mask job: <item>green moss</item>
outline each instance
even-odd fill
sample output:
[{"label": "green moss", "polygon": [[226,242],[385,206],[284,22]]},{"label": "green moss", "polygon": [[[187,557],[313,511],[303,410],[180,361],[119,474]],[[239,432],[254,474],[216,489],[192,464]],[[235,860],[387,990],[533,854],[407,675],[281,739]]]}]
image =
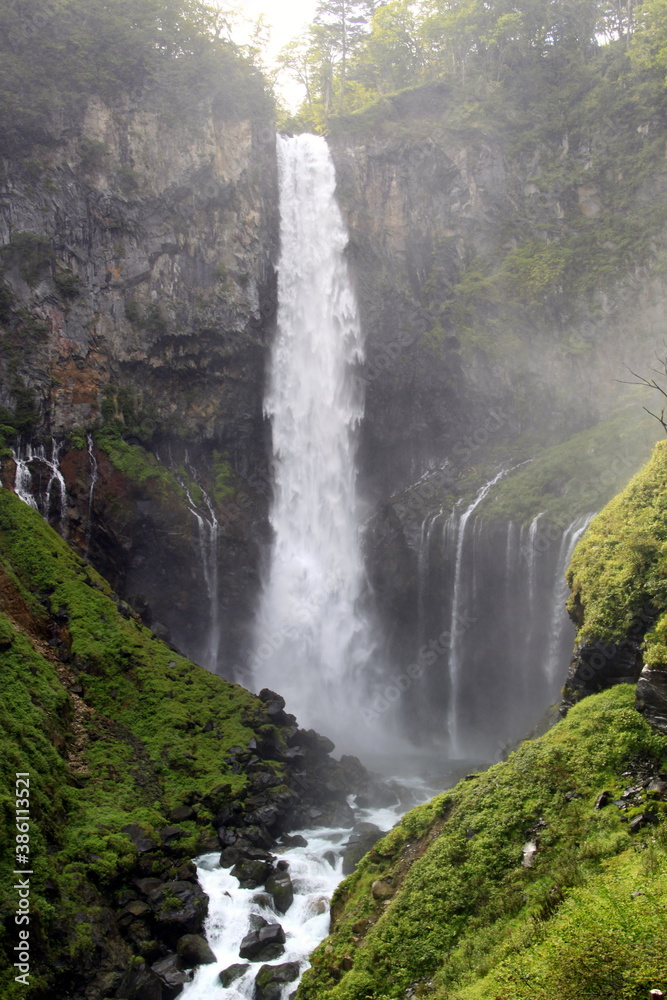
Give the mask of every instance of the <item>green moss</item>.
[{"label": "green moss", "polygon": [[636,404],[627,404],[608,419],[587,430],[574,435],[562,443],[540,450],[536,457],[500,482],[490,493],[477,512],[481,516],[512,520],[518,523],[527,523],[539,514],[545,515],[545,520],[565,528],[577,517],[598,511],[612,498],[649,455],[658,433],[658,425]]},{"label": "green moss", "polygon": [[[121,615],[104,580],[80,560],[34,510],[4,489],[0,493],[0,569],[4,578],[3,599],[14,592],[11,606],[28,608],[35,635],[57,633],[65,665],[44,655],[18,626],[0,614],[0,657],[2,661],[3,696],[0,708],[0,899],[6,912],[13,910],[12,884],[13,804],[14,772],[31,772],[31,858],[33,869],[31,907],[35,917],[35,976],[50,977],[64,954],[83,955],[90,944],[86,927],[74,933],[80,924],[99,926],[100,892],[108,892],[137,870],[138,854],[122,826],[138,822],[156,844],[174,806],[215,792],[216,808],[238,796],[246,786],[246,774],[234,774],[225,760],[231,746],[245,746],[267,721],[261,705],[251,693],[203,670],[164,646],[134,617]],[[203,827],[187,820],[178,848],[180,857],[197,854]],[[9,955],[14,944],[13,926],[0,925],[0,945]],[[12,977],[7,970],[0,975],[1,995],[14,998]],[[70,696],[67,686],[73,678],[83,690],[80,700]],[[212,818],[202,808],[200,818]]]},{"label": "green moss", "polygon": [[[573,955],[587,956],[589,982],[621,984],[642,912],[652,908],[639,902],[634,923],[618,912],[609,923],[616,947],[606,948],[603,913],[614,906],[606,891],[622,879],[624,885],[648,891],[653,911],[641,940],[648,940],[658,928],[667,904],[665,823],[634,839],[620,810],[614,805],[595,810],[596,797],[606,789],[616,798],[632,779],[633,761],[648,759],[656,770],[665,764],[667,739],[650,728],[633,708],[634,690],[629,686],[619,686],[582,702],[545,736],[522,745],[511,757],[407,815],[394,830],[371,850],[354,874],[339,887],[334,900],[334,933],[316,951],[298,996],[334,1000],[400,1000],[408,989],[437,998],[528,997],[533,980],[522,980],[522,962],[536,962],[548,986],[567,981]],[[659,939],[635,960],[633,974],[637,989],[662,983],[665,962]],[[370,887],[376,879],[386,882],[395,890],[388,904],[374,898]],[[539,842],[532,867],[522,866],[523,847],[529,838]],[[504,961],[502,985],[484,979]],[[535,994],[541,998],[580,995],[555,989]],[[549,941],[551,967],[534,944]],[[654,864],[649,881],[636,875]],[[633,901],[619,888],[627,912]],[[573,930],[581,920],[578,942]],[[646,993],[617,994],[639,998]]]},{"label": "green moss", "polygon": [[[629,635],[638,621],[644,621],[644,629],[652,616],[661,616],[667,604],[667,441],[657,443],[650,461],[621,494],[608,504],[593,522],[575,551],[568,574],[568,581],[572,590],[571,606],[581,620],[580,635],[605,640],[620,640]],[[646,661],[652,665],[667,666],[667,646],[665,642],[665,620],[663,615],[646,638]]]},{"label": "green moss", "polygon": [[213,498],[216,504],[222,505],[227,500],[235,495],[238,489],[238,480],[228,460],[228,457],[215,450],[213,454],[213,471],[214,483]]}]

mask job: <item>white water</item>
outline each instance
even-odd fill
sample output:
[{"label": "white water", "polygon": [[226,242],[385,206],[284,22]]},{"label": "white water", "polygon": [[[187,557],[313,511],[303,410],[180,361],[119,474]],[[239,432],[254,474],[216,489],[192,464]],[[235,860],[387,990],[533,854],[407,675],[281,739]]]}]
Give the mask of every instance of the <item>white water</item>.
[{"label": "white water", "polygon": [[[59,465],[60,444],[52,438],[50,456],[48,456],[45,447],[41,445],[34,449],[29,444],[11,451],[16,467],[14,491],[22,501],[36,509],[48,520],[51,512],[51,501],[54,485],[58,491],[58,529],[64,537],[67,528],[66,505],[66,484]],[[41,495],[35,495],[33,477],[30,467],[33,463],[41,463],[48,471],[48,479]]]},{"label": "white water", "polygon": [[[447,713],[447,724],[451,756],[456,757],[461,755],[459,735],[459,692],[462,663],[461,649],[462,643],[461,629],[459,624],[462,618],[462,584],[464,569],[462,558],[467,524],[475,510],[482,502],[495,484],[506,474],[506,470],[501,470],[496,476],[482,487],[473,501],[460,517],[454,513],[449,520],[456,525],[456,548],[454,574],[454,590],[451,611],[449,660],[448,664],[450,688],[449,702]],[[472,570],[474,574],[474,559]]]},{"label": "white water", "polygon": [[[263,889],[240,889],[238,880],[218,864],[219,853],[209,854],[197,859],[199,881],[210,900],[205,932],[209,944],[218,962],[197,969],[194,979],[181,994],[184,1000],[254,1000],[254,979],[263,964],[281,965],[287,962],[299,962],[301,975],[309,966],[308,956],[328,934],[330,922],[329,901],[336,887],[342,879],[342,851],[352,831],[346,828],[319,829],[300,831],[309,843],[307,847],[273,849],[275,853],[288,862],[294,890],[294,902],[285,914],[277,913]],[[240,942],[251,929],[250,922],[252,915],[260,915],[270,923],[280,923],[286,935],[285,953],[269,963],[254,961],[243,977],[226,989],[219,981],[220,972],[232,965],[249,961],[239,957]],[[391,829],[405,810],[398,806],[391,808],[356,810],[356,820],[373,823],[383,831]],[[436,791],[417,778],[409,781],[416,803],[428,800]],[[298,980],[284,987],[283,1000],[297,988]],[[333,851],[333,860],[323,856]]]},{"label": "white water", "polygon": [[567,619],[563,609],[570,591],[566,581],[566,573],[575,548],[595,514],[587,514],[576,519],[571,523],[563,534],[558,556],[551,607],[552,613],[547,657],[545,661],[547,680],[551,686],[563,681],[563,663],[560,655],[563,643],[563,637],[567,624]]},{"label": "white water", "polygon": [[363,341],[345,255],[348,237],[335,197],[336,175],[324,138],[305,135],[278,139],[281,218],[281,249],[278,286],[278,325],[264,407],[272,426],[275,492],[270,517],[275,536],[256,622],[255,650],[250,662],[256,689],[267,686],[280,692],[302,725],[314,726],[349,743],[349,732],[359,728],[354,711],[361,712],[362,676],[372,651],[371,628],[361,606],[365,578],[359,536],[360,520],[356,490],[356,432],[363,413],[363,399],[355,368],[363,359]]},{"label": "white water", "polygon": [[209,609],[209,628],[201,664],[214,672],[218,664],[220,642],[221,638],[218,549],[219,533],[219,523],[216,517],[212,501],[206,492],[197,481],[195,470],[189,465],[190,470],[200,491],[201,499],[199,503],[195,502],[188,488],[183,484],[187,498],[188,508],[197,521],[200,561],[206,587]]}]

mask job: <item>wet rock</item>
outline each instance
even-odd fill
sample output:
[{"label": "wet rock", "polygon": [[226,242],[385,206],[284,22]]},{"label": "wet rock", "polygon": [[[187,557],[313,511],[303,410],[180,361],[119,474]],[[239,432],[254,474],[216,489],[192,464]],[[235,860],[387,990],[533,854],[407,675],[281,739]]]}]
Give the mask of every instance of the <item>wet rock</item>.
[{"label": "wet rock", "polygon": [[265,965],[261,967],[255,979],[255,1000],[280,1000],[284,986],[297,980],[299,975],[300,968],[298,962],[288,962],[280,965]]},{"label": "wet rock", "polygon": [[171,954],[151,965],[151,970],[158,978],[162,985],[162,1000],[173,1000],[182,993],[183,987],[192,979],[192,973],[186,970],[179,956],[175,954]]},{"label": "wet rock", "polygon": [[183,936],[178,940],[177,947],[177,952],[185,968],[191,968],[205,964],[211,964],[216,962],[216,957],[205,938],[198,934],[188,934]]},{"label": "wet rock", "polygon": [[239,953],[241,958],[246,958],[252,961],[270,961],[281,956],[284,952],[285,935],[282,926],[276,923],[268,925],[258,931],[251,932],[243,938]]},{"label": "wet rock", "polygon": [[134,959],[124,976],[115,996],[121,1000],[162,1000],[162,984],[159,978],[146,964],[142,959]]},{"label": "wet rock", "polygon": [[293,902],[294,898],[294,893],[291,878],[288,871],[284,870],[276,870],[266,880],[265,887],[268,893],[272,896],[276,910],[284,914],[289,909]]},{"label": "wet rock", "polygon": [[308,842],[305,837],[302,837],[300,833],[295,833],[293,837],[288,833],[284,833],[280,839],[283,844],[287,847],[308,847]]},{"label": "wet rock", "polygon": [[343,874],[347,875],[352,873],[361,859],[385,834],[375,824],[367,823],[360,823],[355,829],[350,839],[345,846],[343,852]]},{"label": "wet rock", "polygon": [[163,881],[161,878],[148,878],[135,880],[134,884],[144,896],[148,896],[153,891],[157,889],[162,885]]},{"label": "wet rock", "polygon": [[272,865],[268,862],[260,860],[241,860],[231,869],[231,874],[238,879],[240,888],[256,888],[265,884],[273,870]]},{"label": "wet rock", "polygon": [[269,921],[259,914],[251,913],[249,917],[249,926],[252,931],[258,931],[265,927],[269,925]]},{"label": "wet rock", "polygon": [[657,777],[652,780],[647,787],[646,791],[650,794],[656,795],[663,798],[667,796],[667,780]]},{"label": "wet rock", "polygon": [[647,721],[661,732],[667,734],[667,671],[651,669],[644,667],[639,677],[636,690],[636,704],[637,708]]},{"label": "wet rock", "polygon": [[251,966],[247,963],[235,963],[220,972],[219,979],[223,987],[227,988],[243,976]]},{"label": "wet rock", "polygon": [[604,790],[598,797],[595,804],[595,810],[600,810],[609,804],[611,800],[611,795],[608,790]]},{"label": "wet rock", "polygon": [[160,887],[149,894],[148,899],[157,922],[164,932],[170,931],[179,937],[186,933],[195,934],[200,931],[208,911],[209,899],[198,884],[185,881],[170,881],[163,883]]}]

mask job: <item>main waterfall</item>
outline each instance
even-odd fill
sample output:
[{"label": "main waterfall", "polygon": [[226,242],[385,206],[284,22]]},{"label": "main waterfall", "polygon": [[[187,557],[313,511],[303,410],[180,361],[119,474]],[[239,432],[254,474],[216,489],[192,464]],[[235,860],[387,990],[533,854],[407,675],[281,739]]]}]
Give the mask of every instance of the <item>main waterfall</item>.
[{"label": "main waterfall", "polygon": [[345,255],[348,237],[335,196],[335,172],[325,139],[302,134],[294,138],[278,137],[281,219],[281,252],[278,277],[278,324],[264,409],[271,422],[274,460],[274,495],[270,517],[274,538],[256,624],[256,644],[251,663],[256,688],[271,687],[282,693],[302,724],[318,727],[335,736],[355,731],[354,717],[363,686],[361,675],[371,653],[370,625],[363,609],[364,573],[360,542],[355,460],[357,428],[363,413],[362,383],[354,374],[363,357],[363,341]]}]

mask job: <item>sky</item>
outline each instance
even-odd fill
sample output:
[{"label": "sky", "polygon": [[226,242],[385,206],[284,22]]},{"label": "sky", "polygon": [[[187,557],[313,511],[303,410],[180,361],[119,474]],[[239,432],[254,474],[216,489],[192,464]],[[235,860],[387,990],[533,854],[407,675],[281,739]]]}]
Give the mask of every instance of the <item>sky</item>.
[{"label": "sky", "polygon": [[[312,21],[316,5],[316,0],[237,0],[229,4],[243,12],[246,16],[254,20],[263,13],[271,29],[271,41],[267,55],[268,60],[275,57],[285,44],[300,34],[304,27]],[[290,85],[287,80],[279,81],[278,88],[289,105],[295,110],[303,98],[303,92],[298,85]],[[242,38],[235,32],[235,40],[242,42]]]}]

